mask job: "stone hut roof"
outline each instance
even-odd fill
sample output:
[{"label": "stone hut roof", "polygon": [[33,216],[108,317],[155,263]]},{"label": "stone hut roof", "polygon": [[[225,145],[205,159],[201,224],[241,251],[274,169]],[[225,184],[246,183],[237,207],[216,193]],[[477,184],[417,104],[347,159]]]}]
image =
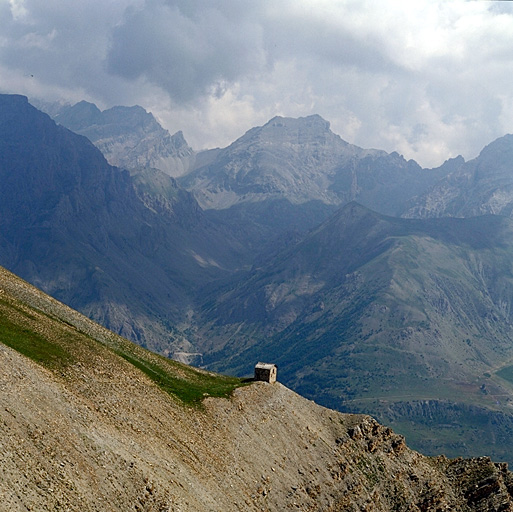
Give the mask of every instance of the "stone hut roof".
[{"label": "stone hut roof", "polygon": [[255,367],[256,368],[268,370],[270,370],[275,367],[277,367],[275,364],[269,363],[258,362]]}]

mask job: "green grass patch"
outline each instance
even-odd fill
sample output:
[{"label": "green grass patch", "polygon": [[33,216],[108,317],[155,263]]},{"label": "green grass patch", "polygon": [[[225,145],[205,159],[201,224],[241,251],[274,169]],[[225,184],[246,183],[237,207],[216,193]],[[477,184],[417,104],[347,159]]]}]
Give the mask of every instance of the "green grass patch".
[{"label": "green grass patch", "polygon": [[508,381],[508,382],[513,383],[513,366],[508,366],[496,372],[496,375]]},{"label": "green grass patch", "polygon": [[[245,385],[244,379],[201,372],[185,365],[163,358],[158,362],[153,362],[148,359],[143,359],[132,354],[117,350],[116,353],[144,373],[162,389],[178,399],[186,405],[199,406],[205,397],[223,397],[228,398],[236,388]],[[183,376],[173,375],[170,366],[177,366],[177,374],[182,372]],[[154,359],[160,360],[160,356],[154,355]]]},{"label": "green grass patch", "polygon": [[74,358],[68,352],[58,345],[49,341],[43,337],[28,328],[22,327],[8,319],[8,318],[0,314],[0,342],[25,356],[42,365],[51,369],[57,369],[62,368],[74,362]]},{"label": "green grass patch", "polygon": [[229,397],[235,388],[245,385],[245,381],[239,378],[219,375],[202,371],[155,354],[113,334],[99,339],[79,330],[70,332],[69,327],[74,325],[42,311],[34,311],[12,301],[0,300],[0,343],[8,346],[39,364],[51,370],[58,372],[84,358],[104,349],[125,360],[144,373],[162,389],[186,405],[199,406],[205,397]]}]

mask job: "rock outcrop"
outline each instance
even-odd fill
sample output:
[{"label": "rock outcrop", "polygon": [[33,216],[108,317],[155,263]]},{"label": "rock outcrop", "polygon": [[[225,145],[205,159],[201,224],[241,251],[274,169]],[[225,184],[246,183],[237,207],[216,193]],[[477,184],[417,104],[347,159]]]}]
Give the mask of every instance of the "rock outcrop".
[{"label": "rock outcrop", "polygon": [[409,217],[442,217],[446,216],[463,217],[469,217],[486,214],[512,216],[513,208],[513,181],[512,177],[513,163],[513,135],[508,134],[492,142],[483,149],[477,158],[466,162],[460,157],[447,162],[445,166],[450,172],[442,179],[424,193],[410,202],[410,206],[403,215]]},{"label": "rock outcrop", "polygon": [[169,175],[175,177],[185,174],[192,168],[195,160],[195,152],[187,143],[181,131],[172,135],[159,124],[151,113],[146,112],[141,106],[128,107],[120,106],[101,111],[93,104],[83,101],[71,106],[62,108],[54,117],[57,122],[73,131],[90,139],[104,155],[111,165],[129,169],[150,167],[159,169]]}]

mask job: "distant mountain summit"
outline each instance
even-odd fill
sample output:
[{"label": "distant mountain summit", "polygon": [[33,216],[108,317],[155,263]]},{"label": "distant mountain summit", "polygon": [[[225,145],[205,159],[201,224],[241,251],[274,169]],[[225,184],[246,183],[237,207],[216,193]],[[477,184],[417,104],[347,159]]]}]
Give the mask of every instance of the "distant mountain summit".
[{"label": "distant mountain summit", "polygon": [[462,158],[454,160],[451,172],[414,201],[413,201],[405,216],[414,217],[441,217],[445,216],[464,217],[486,214],[497,214],[509,216],[513,216],[513,135],[505,135],[486,146],[481,152],[478,157],[465,163]]},{"label": "distant mountain summit", "polygon": [[275,117],[263,126],[252,129],[229,146],[218,153],[214,161],[190,174],[182,180],[183,184],[195,193],[196,198],[204,208],[224,209],[239,203],[285,198],[293,203],[302,203],[312,200],[320,200],[327,204],[338,204],[340,200],[335,192],[330,190],[331,180],[337,169],[346,165],[356,154],[360,155],[364,151],[347,143],[331,131],[329,123],[317,115],[297,119]]},{"label": "distant mountain summit", "polygon": [[226,209],[238,204],[274,200],[286,200],[292,204],[303,204],[313,201],[319,201],[327,205],[341,205],[354,200],[383,213],[393,214],[401,211],[405,202],[415,195],[423,191],[439,177],[436,173],[422,170],[414,161],[407,161],[396,153],[389,154],[384,151],[372,149],[364,149],[346,142],[330,130],[330,124],[317,114],[299,119],[275,117],[263,126],[253,128],[225,149],[219,151],[213,160],[182,178],[181,182],[187,189],[192,191],[202,207],[208,209]]},{"label": "distant mountain summit", "polygon": [[266,246],[273,250],[278,240],[283,240],[284,233],[308,231],[327,219],[332,213],[345,204],[355,201],[383,214],[400,215],[415,196],[423,193],[449,172],[447,167],[431,170],[422,169],[414,160],[406,161],[401,155],[374,149],[364,149],[348,143],[331,131],[329,122],[317,115],[300,118],[275,117],[263,126],[253,128],[227,147],[198,157],[195,170],[178,179],[179,183],[193,194],[210,218],[226,226],[254,251]]},{"label": "distant mountain summit", "polygon": [[54,117],[55,121],[73,131],[89,138],[100,150],[111,164],[127,169],[153,167],[175,177],[185,174],[193,165],[195,158],[195,153],[185,140],[181,131],[171,135],[157,122],[152,114],[147,112],[140,106],[125,107],[117,106],[101,112],[94,104],[82,101],[74,105],[62,108]]}]

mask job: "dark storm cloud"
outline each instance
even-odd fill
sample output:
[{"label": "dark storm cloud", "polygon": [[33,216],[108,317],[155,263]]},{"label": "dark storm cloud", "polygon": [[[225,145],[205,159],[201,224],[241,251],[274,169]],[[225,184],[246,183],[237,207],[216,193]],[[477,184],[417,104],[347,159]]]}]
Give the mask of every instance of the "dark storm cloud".
[{"label": "dark storm cloud", "polygon": [[265,49],[273,61],[285,59],[308,59],[328,65],[344,68],[353,68],[363,70],[367,73],[380,72],[398,72],[399,68],[389,57],[386,53],[379,36],[371,36],[365,32],[360,33],[349,25],[340,24],[338,20],[314,15],[316,11],[312,8],[313,12],[309,15],[303,11],[291,12],[284,21],[279,11],[268,12],[265,21]]},{"label": "dark storm cloud", "polygon": [[113,30],[107,62],[109,71],[130,80],[141,78],[161,87],[177,102],[186,102],[206,94],[220,94],[226,85],[270,69],[274,63],[282,60],[303,59],[320,60],[331,66],[354,67],[372,72],[400,70],[383,51],[380,42],[367,37],[360,37],[352,31],[321,18],[305,16],[305,12],[291,10],[288,2],[281,4],[281,8],[271,8],[272,2],[217,1],[199,0],[187,2],[164,0],[147,0],[141,8],[127,8],[123,21]]},{"label": "dark storm cloud", "polygon": [[99,0],[89,0],[85,2],[64,2],[60,0],[12,0],[8,2],[0,0],[0,64],[18,74],[21,78],[29,76],[35,78],[42,89],[53,86],[63,90],[75,88],[92,94],[103,95],[103,90],[109,87],[104,76],[103,66],[110,27],[113,19],[119,19],[126,8],[118,2],[106,2]]},{"label": "dark storm cloud", "polygon": [[252,20],[252,10],[248,5],[243,11],[240,2],[213,2],[208,0],[191,2],[166,2],[162,0],[148,0],[141,9],[128,9],[121,24],[114,29],[107,61],[109,70],[127,79],[144,78],[167,91],[174,100],[179,102],[188,101],[205,94],[222,94],[224,85],[263,67],[266,56],[262,50],[262,31],[260,25]]}]

